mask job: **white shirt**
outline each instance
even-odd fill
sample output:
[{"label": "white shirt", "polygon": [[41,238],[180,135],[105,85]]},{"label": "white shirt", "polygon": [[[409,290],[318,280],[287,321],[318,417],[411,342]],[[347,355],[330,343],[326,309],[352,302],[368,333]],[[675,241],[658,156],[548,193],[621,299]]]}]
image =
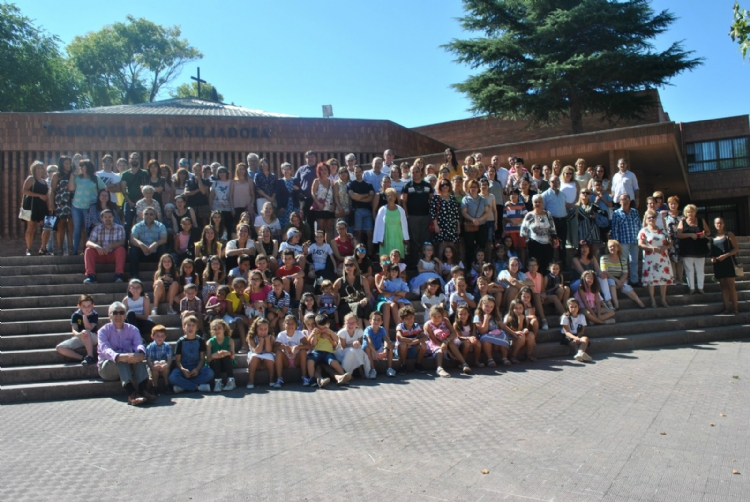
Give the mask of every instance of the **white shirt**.
[{"label": "white shirt", "polygon": [[288,335],[287,331],[280,332],[276,338],[276,341],[280,343],[289,347],[300,346],[304,338],[304,334],[300,331],[296,330],[291,337]]},{"label": "white shirt", "polygon": [[577,317],[573,318],[568,315],[563,315],[560,322],[561,326],[561,331],[564,335],[565,331],[563,327],[567,325],[569,328],[569,332],[577,336],[580,327],[584,327],[587,326],[586,320],[583,314],[579,313]]},{"label": "white shirt", "polygon": [[628,170],[623,174],[618,171],[612,178],[611,187],[612,188],[611,193],[613,199],[616,203],[620,203],[619,197],[624,193],[628,194],[631,200],[635,201],[635,191],[639,189],[637,179],[634,173]]},{"label": "white shirt", "polygon": [[[114,185],[121,183],[121,178],[119,174],[112,172],[107,172],[103,170],[96,173],[97,176],[104,182],[105,186]],[[111,202],[117,204],[118,200],[117,193],[113,192],[109,192]]]},{"label": "white shirt", "polygon": [[312,243],[308,248],[308,255],[312,257],[313,264],[315,270],[324,270],[326,266],[326,262],[329,255],[334,255],[331,247],[328,243],[324,243],[321,247],[316,243]]},{"label": "white shirt", "polygon": [[507,186],[507,183],[510,175],[509,171],[505,168],[504,167],[500,167],[496,169],[496,179],[503,187]]}]

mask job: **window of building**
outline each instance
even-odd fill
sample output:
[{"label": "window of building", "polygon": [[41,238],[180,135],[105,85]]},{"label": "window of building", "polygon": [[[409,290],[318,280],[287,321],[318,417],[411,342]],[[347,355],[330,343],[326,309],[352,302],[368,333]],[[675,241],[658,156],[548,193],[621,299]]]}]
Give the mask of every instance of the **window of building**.
[{"label": "window of building", "polygon": [[698,172],[740,168],[750,168],[750,137],[740,137],[742,138],[725,139],[713,141],[690,143],[686,144],[686,148],[688,167],[688,172]]},{"label": "window of building", "polygon": [[713,234],[715,231],[713,224],[715,218],[720,217],[724,219],[726,231],[738,232],[739,218],[738,204],[724,205],[718,205],[698,206],[698,218],[704,218]]}]

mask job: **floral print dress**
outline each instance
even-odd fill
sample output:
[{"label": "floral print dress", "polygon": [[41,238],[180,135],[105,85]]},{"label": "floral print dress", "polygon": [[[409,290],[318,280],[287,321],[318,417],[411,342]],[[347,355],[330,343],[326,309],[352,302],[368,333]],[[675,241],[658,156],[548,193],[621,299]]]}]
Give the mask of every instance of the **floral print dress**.
[{"label": "floral print dress", "polygon": [[437,218],[440,231],[434,238],[434,244],[437,245],[443,242],[457,243],[459,238],[457,231],[459,219],[459,204],[453,194],[447,200],[438,195],[434,195],[430,202],[430,218],[433,219]]},{"label": "floral print dress", "polygon": [[70,174],[59,177],[57,186],[55,190],[55,215],[59,218],[70,218],[72,213],[71,206],[71,193],[68,189]]},{"label": "floral print dress", "polygon": [[287,226],[289,222],[289,218],[292,212],[298,211],[298,208],[295,207],[295,197],[293,197],[294,191],[294,179],[283,179],[286,189],[289,195],[286,208],[284,214],[278,217],[280,224],[282,228]]},{"label": "floral print dress", "polygon": [[[668,253],[666,251],[661,253],[648,250],[643,250],[643,264],[642,281],[645,286],[669,285],[673,284],[671,265]],[[663,247],[667,241],[667,237],[662,230],[652,231],[647,227],[640,230],[638,236],[639,242],[644,239],[648,245],[655,247]]]}]

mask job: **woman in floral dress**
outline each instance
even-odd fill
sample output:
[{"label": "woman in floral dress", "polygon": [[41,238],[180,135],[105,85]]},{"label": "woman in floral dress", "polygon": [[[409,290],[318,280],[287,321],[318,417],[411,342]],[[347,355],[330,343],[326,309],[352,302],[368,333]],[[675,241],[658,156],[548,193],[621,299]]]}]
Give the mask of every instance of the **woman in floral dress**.
[{"label": "woman in floral dress", "polygon": [[662,307],[669,307],[666,298],[667,285],[673,284],[671,264],[668,253],[670,246],[670,241],[667,235],[656,224],[657,213],[653,210],[646,210],[644,217],[644,227],[638,233],[638,245],[643,251],[643,284],[648,287],[652,307],[657,308],[656,302],[654,298],[654,286],[659,286]]}]

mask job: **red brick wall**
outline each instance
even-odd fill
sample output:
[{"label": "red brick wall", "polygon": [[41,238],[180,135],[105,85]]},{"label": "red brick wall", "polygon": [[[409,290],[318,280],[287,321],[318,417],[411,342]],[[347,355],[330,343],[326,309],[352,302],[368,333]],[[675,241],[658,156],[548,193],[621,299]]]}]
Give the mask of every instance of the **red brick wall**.
[{"label": "red brick wall", "polygon": [[[569,122],[564,118],[560,124],[543,127],[538,126],[530,127],[528,121],[521,120],[517,121],[483,117],[447,122],[414,128],[414,130],[443,142],[457,149],[468,149],[548,138],[573,134]],[[613,125],[604,120],[599,115],[583,117],[584,132],[594,132],[617,128],[648,124],[669,121],[662,109],[658,92],[652,91],[653,97],[659,104],[650,110],[648,114],[641,120],[621,121]]]},{"label": "red brick wall", "polygon": [[419,155],[445,150],[445,144],[389,121],[345,119],[214,117],[134,115],[108,115],[57,113],[1,113],[0,118],[0,179],[2,183],[0,214],[3,238],[20,237],[25,230],[25,224],[17,219],[21,198],[21,187],[33,160],[41,160],[48,164],[55,163],[60,155],[79,152],[97,162],[106,152],[116,157],[126,157],[129,152],[139,152],[143,160],[154,158],[173,167],[180,156],[206,163],[217,161],[230,167],[243,160],[250,151],[269,159],[272,168],[277,170],[281,163],[289,162],[295,167],[304,164],[304,151],[311,150],[318,152],[319,159],[338,158],[343,164],[343,157],[350,152],[357,154],[359,163],[366,163],[389,147],[401,155]]},{"label": "red brick wall", "polygon": [[687,143],[716,140],[720,139],[744,136],[750,136],[750,123],[748,120],[748,115],[742,115],[738,116],[711,120],[681,123],[683,141]]}]

